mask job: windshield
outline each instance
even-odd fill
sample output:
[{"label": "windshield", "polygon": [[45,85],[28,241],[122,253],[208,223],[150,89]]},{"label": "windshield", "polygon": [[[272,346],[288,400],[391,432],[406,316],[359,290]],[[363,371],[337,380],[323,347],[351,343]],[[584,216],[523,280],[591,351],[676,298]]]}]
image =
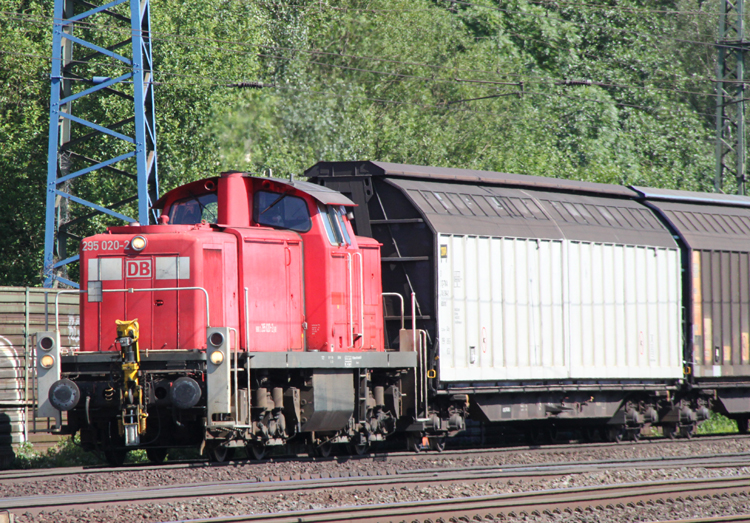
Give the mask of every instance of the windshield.
[{"label": "windshield", "polygon": [[276,228],[281,228],[304,232],[308,231],[312,224],[307,204],[304,199],[284,193],[277,193],[265,191],[259,191],[255,193],[254,214],[254,221],[259,224]]},{"label": "windshield", "polygon": [[169,224],[196,224],[204,221],[207,223],[217,223],[217,219],[218,201],[216,192],[212,192],[196,196],[192,196],[179,200],[172,204],[169,214]]}]

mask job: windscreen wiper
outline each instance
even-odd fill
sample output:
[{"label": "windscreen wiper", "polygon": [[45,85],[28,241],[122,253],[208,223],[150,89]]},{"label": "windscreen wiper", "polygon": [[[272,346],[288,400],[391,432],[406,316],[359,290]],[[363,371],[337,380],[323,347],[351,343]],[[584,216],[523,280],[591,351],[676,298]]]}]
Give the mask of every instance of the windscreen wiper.
[{"label": "windscreen wiper", "polygon": [[275,206],[289,194],[290,193],[282,193],[282,194],[260,213],[260,215],[261,215]]}]

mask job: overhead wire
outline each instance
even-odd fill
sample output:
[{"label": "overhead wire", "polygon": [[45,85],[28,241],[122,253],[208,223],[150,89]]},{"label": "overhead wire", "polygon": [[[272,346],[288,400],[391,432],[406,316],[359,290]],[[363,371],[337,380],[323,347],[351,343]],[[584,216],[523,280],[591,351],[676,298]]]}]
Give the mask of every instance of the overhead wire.
[{"label": "overhead wire", "polygon": [[[515,14],[540,19],[552,20],[583,27],[591,27],[608,31],[630,34],[641,37],[656,38],[671,40],[682,43],[715,47],[716,43],[705,42],[697,40],[689,40],[662,35],[655,35],[632,30],[612,27],[604,25],[584,22],[579,22],[562,18],[523,11],[513,10],[473,3],[466,0],[451,0],[453,3],[474,7],[486,9],[501,12],[508,14]],[[742,49],[742,46],[734,46],[728,45],[723,47],[730,49]],[[713,35],[698,35],[701,36],[711,37]]]},{"label": "overhead wire", "polygon": [[[471,99],[453,100],[448,100],[431,104],[420,102],[394,100],[357,95],[358,96],[346,95],[346,97],[361,100],[392,105],[411,105],[426,108],[438,109],[473,101],[510,96],[559,96],[576,100],[587,103],[598,103],[639,109],[647,111],[656,112],[659,108],[633,104],[622,103],[611,100],[600,100],[550,92],[538,92],[525,90],[506,93],[499,93]],[[217,86],[225,86],[234,80],[217,78],[209,76],[191,74],[165,73],[171,76],[187,79],[206,81],[206,85]],[[282,85],[273,85],[272,88],[281,90],[298,91],[310,94],[326,94],[339,96],[338,93],[296,88],[292,86]],[[18,54],[24,56],[44,59],[49,57],[24,53],[15,53],[7,51],[0,51],[0,54]],[[65,77],[66,80],[81,82],[91,82],[80,78]],[[157,86],[165,84],[180,87],[176,84],[162,81],[156,81]],[[491,112],[487,114],[495,114]]]},{"label": "overhead wire", "polygon": [[[259,46],[271,49],[286,50],[311,54],[320,54],[332,56],[344,56],[356,59],[366,59],[397,64],[409,65],[437,69],[453,69],[451,66],[445,66],[415,62],[408,62],[369,56],[346,55],[339,53],[327,53],[323,51],[315,50],[289,48],[259,44]],[[196,37],[192,36],[154,32],[152,30],[151,35],[151,41],[167,41],[173,39],[182,39],[190,41],[190,45],[195,47],[195,43]],[[245,42],[230,41],[198,37],[196,38],[200,40],[216,43],[245,46],[253,45]],[[508,76],[515,76],[511,73],[503,73],[495,71],[459,68],[454,69],[462,72],[478,72],[484,74],[488,74]],[[110,26],[98,26],[92,23],[88,28],[104,30],[111,32],[113,28]],[[130,34],[130,30],[123,28],[119,28],[123,34]],[[526,39],[536,40],[535,38],[525,35]],[[490,6],[479,6],[491,9],[497,9]],[[220,48],[211,48],[214,49],[228,51],[228,50]],[[458,2],[466,4],[473,5],[468,2]],[[549,45],[549,41],[544,40],[544,43]],[[684,80],[691,80],[691,78],[681,78]],[[0,12],[0,14],[9,14],[6,12]],[[88,22],[76,22],[85,24]]]},{"label": "overhead wire", "polygon": [[615,5],[590,4],[575,2],[569,2],[558,0],[526,0],[531,4],[538,5],[542,7],[555,6],[570,6],[577,9],[587,9],[609,11],[621,11],[636,14],[665,14],[688,15],[701,15],[710,16],[716,18],[722,15],[715,13],[709,13],[705,11],[694,11],[662,10],[637,8]]},{"label": "overhead wire", "polygon": [[[383,76],[438,83],[468,83],[501,86],[512,86],[521,87],[525,84],[546,84],[566,86],[591,86],[621,89],[637,89],[649,91],[657,91],[711,97],[716,97],[718,94],[648,86],[640,86],[584,79],[566,79],[536,76],[515,76],[521,81],[515,82],[502,82],[465,78],[451,78],[429,77],[392,72],[367,69],[311,60],[303,62],[304,64],[348,70]],[[68,62],[96,66],[117,67],[123,69],[128,69],[127,64],[83,61],[74,61]],[[160,71],[156,74],[187,78],[195,78],[204,79],[208,77],[199,75],[189,75],[164,71]],[[12,54],[51,60],[51,57],[24,53],[18,53],[7,51],[0,51],[0,54]],[[293,58],[276,55],[257,53],[258,56],[283,60],[293,60]],[[224,83],[248,82],[247,80],[234,78]],[[79,79],[65,78],[76,81],[84,81]],[[166,83],[158,80],[157,84]],[[620,103],[618,105],[628,105]],[[488,98],[497,96],[488,96]]]}]

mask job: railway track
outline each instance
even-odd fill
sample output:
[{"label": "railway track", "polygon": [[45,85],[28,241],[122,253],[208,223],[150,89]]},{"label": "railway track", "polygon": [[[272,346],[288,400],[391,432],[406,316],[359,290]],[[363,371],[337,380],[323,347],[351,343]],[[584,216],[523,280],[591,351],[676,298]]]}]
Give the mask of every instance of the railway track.
[{"label": "railway track", "polygon": [[[98,466],[56,468],[48,469],[14,470],[0,471],[0,484],[22,481],[44,480],[49,481],[84,474],[98,475],[116,473],[161,470],[203,469],[230,466],[241,463],[251,466],[267,463],[302,462],[335,462],[343,460],[363,461],[375,459],[386,459],[395,463],[417,459],[434,459],[438,457],[447,459],[474,455],[480,451],[484,457],[496,456],[501,459],[503,455],[531,451],[541,454],[565,451],[578,453],[583,450],[594,449],[623,449],[631,446],[641,448],[650,445],[678,446],[694,442],[705,442],[735,440],[750,440],[750,435],[729,434],[725,435],[699,436],[691,440],[672,440],[664,438],[643,439],[637,442],[632,441],[616,443],[586,443],[538,445],[522,445],[509,447],[447,450],[440,453],[429,452],[416,454],[412,451],[405,451],[382,453],[372,453],[361,456],[351,456],[322,458],[318,457],[276,457],[261,461],[232,461],[225,463],[210,463],[204,460],[190,460],[157,464],[136,464],[128,466],[112,467],[104,465]],[[710,458],[714,454],[704,454],[699,456],[679,457],[645,458],[649,463],[660,460],[666,463],[676,460],[689,460]],[[278,479],[294,479],[294,475],[280,476]],[[724,456],[740,457],[744,453],[733,453]],[[635,463],[638,459],[630,460]]]},{"label": "railway track", "polygon": [[[269,494],[309,492],[333,488],[347,489],[412,487],[427,484],[446,484],[503,481],[520,481],[602,471],[679,468],[735,468],[750,467],[750,453],[734,454],[628,460],[575,462],[501,467],[464,467],[459,470],[444,468],[423,469],[418,471],[394,469],[390,474],[348,476],[331,473],[320,475],[325,477],[268,478],[268,481],[246,480],[225,481],[210,483],[179,484],[159,487],[107,490],[89,492],[0,498],[0,507],[16,511],[104,505],[109,505],[115,500],[119,503],[143,503],[158,500],[234,495],[248,496]],[[750,481],[746,477],[745,485],[750,486]]]},{"label": "railway track", "polygon": [[[750,492],[750,475],[733,478],[718,478],[599,486],[454,499],[371,505],[355,507],[342,507],[271,514],[247,515],[190,520],[190,523],[212,523],[271,522],[275,523],[346,522],[368,523],[410,521],[489,520],[520,517],[561,514],[565,512],[572,514],[577,511],[624,508],[628,505],[643,506],[650,502],[663,501],[692,501],[698,499],[717,499],[723,497],[748,497]],[[749,514],[734,517],[682,520],[686,522],[715,521],[750,521]]]}]

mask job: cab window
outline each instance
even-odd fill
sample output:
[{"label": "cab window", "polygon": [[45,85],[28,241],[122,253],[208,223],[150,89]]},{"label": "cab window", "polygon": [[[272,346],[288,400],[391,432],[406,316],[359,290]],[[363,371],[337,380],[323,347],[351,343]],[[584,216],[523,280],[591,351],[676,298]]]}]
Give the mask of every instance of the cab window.
[{"label": "cab window", "polygon": [[195,196],[191,196],[178,200],[171,205],[169,213],[169,224],[196,224],[204,221],[207,223],[217,223],[218,200],[215,192]]},{"label": "cab window", "polygon": [[346,228],[343,218],[344,211],[342,207],[325,206],[321,205],[319,209],[329,241],[333,245],[340,245],[344,244],[351,245],[351,239]]},{"label": "cab window", "polygon": [[346,222],[344,218],[345,212],[344,207],[336,207],[335,209],[336,217],[344,237],[345,242],[351,246],[352,242],[346,227]]},{"label": "cab window", "polygon": [[254,220],[257,224],[277,228],[294,230],[300,232],[306,232],[310,230],[312,224],[307,204],[304,199],[284,193],[278,193],[266,191],[259,191],[255,193],[253,210]]}]

